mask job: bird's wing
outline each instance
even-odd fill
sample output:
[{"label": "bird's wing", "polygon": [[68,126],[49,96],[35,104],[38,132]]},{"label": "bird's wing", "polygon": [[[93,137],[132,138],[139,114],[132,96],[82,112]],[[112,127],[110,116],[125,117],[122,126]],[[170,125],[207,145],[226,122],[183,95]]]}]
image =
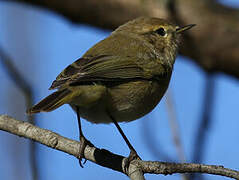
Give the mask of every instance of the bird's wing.
[{"label": "bird's wing", "polygon": [[84,57],[79,59],[70,65],[61,72],[51,86],[50,89],[60,88],[66,85],[79,84],[86,83],[110,81],[120,81],[134,79],[144,79],[151,78],[150,74],[146,74],[142,68],[138,64],[137,65],[132,57],[129,57],[115,56],[109,55],[102,55],[94,57]]}]

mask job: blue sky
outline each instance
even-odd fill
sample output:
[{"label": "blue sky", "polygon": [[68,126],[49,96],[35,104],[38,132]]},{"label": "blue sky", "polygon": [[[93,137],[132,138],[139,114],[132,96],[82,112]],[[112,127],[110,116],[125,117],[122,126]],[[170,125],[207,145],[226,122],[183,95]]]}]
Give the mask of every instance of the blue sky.
[{"label": "blue sky", "polygon": [[[81,56],[85,51],[97,42],[108,36],[110,32],[83,25],[72,24],[63,18],[45,10],[12,3],[0,3],[0,44],[13,60],[19,71],[23,74],[34,89],[35,103],[52,92],[47,89],[61,70]],[[205,154],[203,163],[210,164],[219,164],[229,168],[238,169],[238,158],[239,145],[237,141],[239,137],[238,128],[239,85],[237,80],[225,75],[216,75],[215,80],[216,88],[214,105],[212,115],[213,123],[208,132],[207,137]],[[192,156],[194,136],[201,118],[202,106],[206,77],[203,71],[191,61],[178,57],[175,64],[170,86],[176,111],[176,115],[179,125],[181,138],[187,161],[190,162]],[[154,141],[159,152],[164,152],[174,160],[178,159],[170,130],[167,111],[164,97],[157,107],[149,114],[139,120],[129,123],[120,123],[122,128],[143,160],[163,160],[163,156],[153,154],[146,141],[145,129],[149,128]],[[79,167],[77,159],[66,154],[38,144],[37,158],[39,165],[40,179],[48,180],[53,179],[62,180],[67,178],[76,179],[93,179],[101,177],[105,179],[128,179],[124,175],[88,162],[83,169]],[[0,152],[0,166],[0,179],[12,180],[19,179],[30,179],[28,152],[28,140],[4,132],[0,132],[1,147]],[[78,139],[78,129],[76,116],[67,104],[50,113],[42,113],[38,115],[36,122],[39,127],[49,129],[69,138]],[[95,125],[83,120],[83,130],[87,138],[98,147],[107,149],[113,152],[127,156],[129,152],[127,147],[116,129],[112,124],[106,125]],[[8,114],[20,120],[26,120],[24,98],[22,94],[8,77],[1,64],[0,69],[1,86],[0,91],[0,114]],[[179,175],[161,176],[165,179],[179,179]],[[146,175],[152,179],[159,179],[157,175]],[[211,179],[226,179],[221,177],[207,176]],[[229,2],[239,5],[236,1]]]}]

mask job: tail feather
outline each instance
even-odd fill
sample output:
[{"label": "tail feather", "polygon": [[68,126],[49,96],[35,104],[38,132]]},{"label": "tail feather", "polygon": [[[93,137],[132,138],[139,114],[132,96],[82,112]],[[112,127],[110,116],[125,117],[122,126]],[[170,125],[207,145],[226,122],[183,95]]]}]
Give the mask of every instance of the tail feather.
[{"label": "tail feather", "polygon": [[47,112],[52,111],[66,103],[68,103],[69,99],[68,96],[73,92],[68,89],[62,89],[64,90],[59,90],[51,94],[42,100],[37,104],[35,105],[31,108],[26,111],[27,114],[32,114],[42,112]]}]

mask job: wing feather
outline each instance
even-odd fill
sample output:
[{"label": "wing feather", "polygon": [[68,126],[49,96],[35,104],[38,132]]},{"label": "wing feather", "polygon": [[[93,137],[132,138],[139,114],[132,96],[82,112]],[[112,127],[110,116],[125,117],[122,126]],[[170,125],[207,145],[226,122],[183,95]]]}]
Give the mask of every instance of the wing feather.
[{"label": "wing feather", "polygon": [[68,85],[72,83],[91,82],[102,81],[120,81],[128,79],[142,78],[146,79],[147,78],[152,78],[146,76],[144,71],[139,65],[135,63],[134,59],[131,57],[126,57],[122,58],[122,56],[100,55],[102,56],[90,57],[84,57],[79,59],[70,65],[61,72],[51,86],[50,89],[60,88],[63,86]]}]

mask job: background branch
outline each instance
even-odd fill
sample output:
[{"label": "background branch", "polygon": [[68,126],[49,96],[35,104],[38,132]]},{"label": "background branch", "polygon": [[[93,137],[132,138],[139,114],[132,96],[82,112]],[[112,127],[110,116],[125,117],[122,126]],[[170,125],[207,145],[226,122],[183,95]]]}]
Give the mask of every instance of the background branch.
[{"label": "background branch", "polygon": [[[26,107],[27,109],[31,107],[33,104],[33,91],[31,87],[28,83],[24,78],[22,74],[18,71],[10,57],[6,54],[1,46],[0,47],[0,62],[1,62],[9,77],[20,90],[23,94],[25,98],[26,103]],[[32,178],[33,180],[37,180],[38,178],[38,171],[36,159],[36,144],[32,141],[30,141],[30,155],[29,153],[30,159],[30,163]],[[29,123],[34,124],[34,117],[36,116],[28,116],[27,119]]]},{"label": "background branch", "polygon": [[171,130],[173,138],[173,142],[175,146],[179,160],[181,161],[179,162],[185,162],[186,160],[184,152],[183,147],[181,140],[181,138],[179,130],[179,125],[176,117],[176,113],[175,108],[173,102],[171,89],[169,88],[165,97],[166,97],[166,104],[168,113],[168,117]]},{"label": "background branch", "polygon": [[[206,133],[208,129],[208,125],[210,124],[211,119],[213,95],[214,93],[214,86],[213,75],[210,70],[208,70],[206,75],[206,87],[204,99],[203,110],[203,116],[201,121],[199,125],[199,129],[196,133],[195,138],[193,156],[192,162],[199,163],[201,163],[204,155],[205,144],[206,138]],[[200,49],[198,49],[195,41],[190,33],[186,32],[184,35],[184,41],[189,46],[186,48],[189,48],[196,59],[201,62],[205,61],[209,61],[208,57],[204,56]],[[177,5],[174,0],[171,0],[168,7],[172,17],[174,18],[174,22],[175,22],[180,25],[184,24],[184,20],[181,18],[177,8]],[[199,174],[191,174],[190,179],[199,179],[203,180],[204,179],[202,175],[202,174],[197,173]]]},{"label": "background branch", "polygon": [[[212,123],[212,117],[213,107],[214,107],[213,103],[215,99],[215,83],[214,76],[210,74],[207,74],[207,76],[205,88],[205,93],[204,97],[202,117],[200,123],[196,132],[194,143],[194,146],[192,162],[199,163],[200,163],[204,160],[203,159],[205,152],[205,144],[208,137],[208,135],[209,129]],[[191,177],[193,179],[198,179],[194,175],[193,173]],[[203,176],[202,178],[200,174],[200,179],[203,179]]]},{"label": "background branch", "polygon": [[[185,163],[186,161],[185,155],[184,153],[183,146],[181,141],[181,137],[180,133],[179,126],[176,116],[176,112],[175,107],[173,102],[173,98],[172,89],[170,88],[168,88],[167,92],[165,98],[166,96],[166,107],[168,114],[168,118],[172,135],[173,142],[176,150],[177,152],[178,157],[181,163]],[[184,174],[182,174],[182,179],[184,180],[188,180],[190,179],[188,175]]]},{"label": "background branch", "polygon": [[[103,149],[99,149],[95,147],[86,146],[84,153],[85,159],[89,160],[97,164],[129,175],[131,179],[143,179],[143,173],[160,174],[169,175],[167,174],[182,173],[205,173],[219,175],[239,179],[239,171],[237,171],[225,168],[223,166],[207,165],[188,163],[177,163],[157,162],[136,160],[132,161],[129,166],[128,171],[125,171],[125,166],[128,158],[118,155],[114,154],[108,151]],[[31,139],[49,147],[55,149],[59,150],[74,156],[78,158],[78,152],[80,144],[79,142],[63,137],[58,134],[48,130],[37,127],[27,122],[16,120],[6,115],[0,115],[0,130],[6,131],[13,134],[23,137]]]},{"label": "background branch", "polygon": [[[159,1],[151,0],[144,1],[140,0],[125,1],[123,0],[103,0],[99,1],[95,0],[83,0],[79,1],[71,0],[66,1],[52,0],[47,1],[35,0],[0,0],[0,1],[8,3],[11,1],[14,2],[30,4],[36,7],[40,7],[62,15],[67,20],[73,23],[84,23],[103,28],[113,29],[128,20],[140,16],[155,16],[170,19],[178,24],[183,25],[192,23],[196,23],[198,27],[187,34],[185,34],[183,45],[180,51],[181,54],[189,57],[207,72],[222,72],[237,78],[239,77],[239,53],[238,55],[239,47],[238,41],[239,39],[239,15],[239,10],[223,6],[214,1],[200,0],[202,1],[192,0],[157,0]],[[16,84],[23,84],[19,86],[22,91],[27,94],[28,90],[32,91],[30,86],[24,84],[24,79],[22,76],[14,75],[9,77],[17,78],[20,77],[20,82],[16,81]],[[132,180],[134,176],[143,178],[141,169],[140,168],[130,174]],[[32,95],[25,95],[28,106],[31,104]],[[206,138],[207,128],[202,128],[201,132]],[[198,148],[199,151],[203,146],[204,139],[202,137],[202,142]],[[202,117],[202,127],[204,122],[208,117]],[[170,8],[170,2],[173,2],[173,12]],[[198,159],[203,159],[203,154],[197,154],[201,157]],[[209,114],[212,112],[205,112],[205,114]],[[108,152],[107,150],[101,150],[103,152]],[[23,79],[23,83],[21,83],[21,79]]]},{"label": "background branch", "polygon": [[[186,43],[182,43],[181,54],[190,58],[206,71],[222,72],[233,76],[239,79],[239,52],[238,54],[239,48],[239,22],[239,10],[220,5],[217,1],[197,0],[174,0],[177,15],[182,19],[184,24],[189,24],[194,23],[198,26],[189,32],[195,42],[196,47],[203,57],[209,57],[206,59],[197,58],[198,54],[195,54],[191,46]],[[66,1],[52,0],[45,1],[39,0],[0,0],[4,2],[17,2],[29,4],[47,9],[63,16],[70,21],[76,23],[84,23],[103,28],[114,29],[125,22],[139,16],[152,16],[171,19],[174,19],[168,7],[172,0],[158,0],[160,1],[150,0],[145,1],[139,0],[124,1],[120,0],[83,0],[79,1],[71,0]]]},{"label": "background branch", "polygon": [[149,120],[145,121],[145,119],[142,123],[141,128],[143,133],[144,132],[141,137],[144,139],[144,142],[147,148],[148,147],[150,149],[150,153],[157,159],[163,160],[168,162],[172,162],[174,161],[173,158],[170,157],[164,149],[164,148],[160,143],[159,141],[154,134],[152,130],[153,126],[151,125],[154,123],[148,123]]}]

